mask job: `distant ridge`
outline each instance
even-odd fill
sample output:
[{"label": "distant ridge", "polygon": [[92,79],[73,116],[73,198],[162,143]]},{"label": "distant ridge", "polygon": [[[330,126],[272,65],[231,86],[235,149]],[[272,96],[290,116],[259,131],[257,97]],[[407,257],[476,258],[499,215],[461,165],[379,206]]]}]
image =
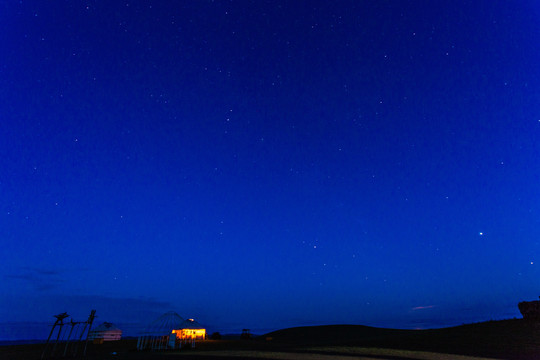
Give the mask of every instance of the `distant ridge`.
[{"label": "distant ridge", "polygon": [[393,336],[400,336],[408,334],[416,330],[404,330],[380,328],[361,325],[320,325],[318,326],[306,326],[290,328],[274,331],[262,336],[265,338],[270,337],[274,340],[288,342],[299,342],[303,343],[320,342],[335,342],[340,343],[359,340],[386,338]]},{"label": "distant ridge", "polygon": [[507,320],[489,321],[438,329],[420,330],[407,330],[379,328],[360,325],[332,325],[295,327],[271,332],[259,337],[259,339],[284,344],[308,346],[338,346],[342,345],[381,348],[389,348],[409,350],[439,352],[466,355],[499,357],[515,359],[533,359],[540,347],[540,340],[538,336],[540,329],[540,323],[519,319]]}]

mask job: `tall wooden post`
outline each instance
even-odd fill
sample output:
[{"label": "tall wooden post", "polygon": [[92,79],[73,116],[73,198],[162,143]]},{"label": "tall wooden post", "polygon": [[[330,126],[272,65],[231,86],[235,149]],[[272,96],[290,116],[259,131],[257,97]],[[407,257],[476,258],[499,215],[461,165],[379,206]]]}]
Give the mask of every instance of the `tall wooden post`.
[{"label": "tall wooden post", "polygon": [[96,310],[92,310],[89,316],[88,321],[89,327],[88,325],[88,330],[86,338],[86,341],[84,349],[83,356],[86,356],[86,351],[87,349],[89,332],[90,332],[93,321],[95,317]]},{"label": "tall wooden post", "polygon": [[[46,342],[45,347],[42,354],[41,359],[44,359],[49,342],[52,335],[56,326],[60,324],[60,329],[58,333],[57,339],[56,343],[57,342],[61,332],[61,328],[63,324],[63,320],[70,316],[65,312],[54,316],[56,319],[55,323],[54,323],[50,333]],[[52,352],[54,353],[54,347]],[[55,346],[56,348],[56,344],[55,342]]]},{"label": "tall wooden post", "polygon": [[76,322],[74,322],[72,318],[70,322],[71,327],[66,343],[64,352],[63,357],[65,357],[67,353],[68,348],[71,338],[71,337],[74,327],[75,326],[80,323]]}]

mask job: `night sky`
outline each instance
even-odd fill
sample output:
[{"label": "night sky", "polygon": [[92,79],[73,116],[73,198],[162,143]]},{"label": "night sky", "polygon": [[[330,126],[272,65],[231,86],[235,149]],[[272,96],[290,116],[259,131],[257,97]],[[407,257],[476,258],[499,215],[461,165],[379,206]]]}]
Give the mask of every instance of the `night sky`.
[{"label": "night sky", "polygon": [[4,330],[0,338],[45,338],[49,331],[30,322],[53,324],[53,315],[65,311],[82,321],[96,308],[99,322],[111,320],[136,335],[139,326],[170,310],[195,319],[214,331],[237,332],[246,327],[257,333],[291,326],[342,323],[405,328],[428,328],[520,316],[516,303],[540,296],[540,6],[537,1],[108,1],[22,1],[1,1],[0,66],[0,322]]}]

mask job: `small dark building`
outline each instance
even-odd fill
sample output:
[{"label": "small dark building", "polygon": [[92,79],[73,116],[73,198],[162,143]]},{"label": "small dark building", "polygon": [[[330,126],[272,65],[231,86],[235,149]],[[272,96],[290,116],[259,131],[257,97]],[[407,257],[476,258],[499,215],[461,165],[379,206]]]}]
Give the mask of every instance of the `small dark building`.
[{"label": "small dark building", "polygon": [[252,338],[250,331],[250,329],[242,329],[241,338],[242,339],[248,339],[248,340]]}]

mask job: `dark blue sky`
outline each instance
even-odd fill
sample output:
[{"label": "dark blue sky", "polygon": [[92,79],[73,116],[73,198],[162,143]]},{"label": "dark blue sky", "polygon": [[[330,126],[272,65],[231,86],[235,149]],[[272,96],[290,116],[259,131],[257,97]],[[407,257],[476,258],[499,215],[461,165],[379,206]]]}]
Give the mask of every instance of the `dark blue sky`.
[{"label": "dark blue sky", "polygon": [[[52,322],[52,315],[65,311],[82,320],[95,307],[100,320],[131,324],[133,329],[170,309],[225,333],[245,328],[265,330],[308,324],[348,323],[409,328],[441,326],[518,316],[517,301],[540,296],[540,22],[540,6],[534,1],[507,2],[489,1],[132,1],[11,1],[0,4],[0,155],[0,214],[1,264],[0,322]],[[19,324],[20,337],[42,336]]]}]

